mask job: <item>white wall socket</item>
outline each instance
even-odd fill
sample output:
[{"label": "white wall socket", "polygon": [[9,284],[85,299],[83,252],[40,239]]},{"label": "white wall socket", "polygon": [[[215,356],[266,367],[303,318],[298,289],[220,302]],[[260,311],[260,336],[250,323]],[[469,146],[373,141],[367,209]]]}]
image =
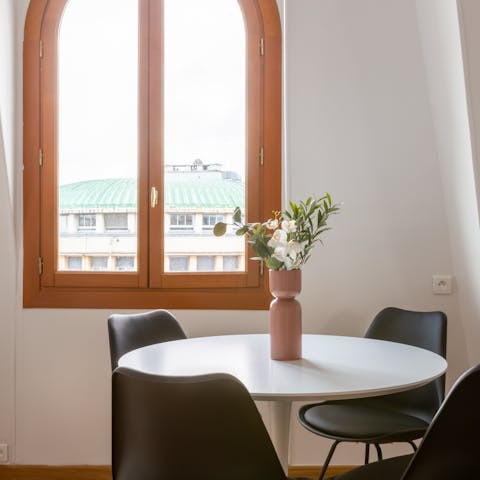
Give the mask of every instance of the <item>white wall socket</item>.
[{"label": "white wall socket", "polygon": [[434,294],[452,294],[452,275],[432,275],[432,290]]},{"label": "white wall socket", "polygon": [[4,463],[8,462],[8,445],[6,444],[0,444],[0,463]]}]

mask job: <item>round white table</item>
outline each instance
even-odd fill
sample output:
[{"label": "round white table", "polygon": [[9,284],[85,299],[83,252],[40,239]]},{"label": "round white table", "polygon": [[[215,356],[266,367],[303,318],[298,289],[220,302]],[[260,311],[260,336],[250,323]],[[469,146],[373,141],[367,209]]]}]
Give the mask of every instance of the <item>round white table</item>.
[{"label": "round white table", "polygon": [[425,384],[442,375],[447,369],[446,359],[430,351],[403,344],[363,338],[321,335],[303,335],[303,346],[302,359],[291,361],[275,361],[270,359],[270,337],[266,334],[250,334],[192,338],[152,345],[129,352],[120,358],[119,365],[147,373],[162,375],[196,375],[208,373],[223,372],[234,375],[244,384],[254,399],[271,401],[271,437],[283,466],[287,471],[291,401],[347,399],[393,393],[414,388]]}]

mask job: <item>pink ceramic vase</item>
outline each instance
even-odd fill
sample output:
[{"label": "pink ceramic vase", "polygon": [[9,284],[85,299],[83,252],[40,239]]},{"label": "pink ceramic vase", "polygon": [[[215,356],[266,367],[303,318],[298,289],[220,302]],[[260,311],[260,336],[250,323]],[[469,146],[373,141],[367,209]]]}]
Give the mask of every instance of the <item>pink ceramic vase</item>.
[{"label": "pink ceramic vase", "polygon": [[301,270],[269,270],[269,277],[270,291],[276,298],[270,303],[270,326],[271,348],[271,358],[274,360],[293,360],[301,358],[302,352],[302,335],[301,312],[301,304],[294,298],[301,292]]}]

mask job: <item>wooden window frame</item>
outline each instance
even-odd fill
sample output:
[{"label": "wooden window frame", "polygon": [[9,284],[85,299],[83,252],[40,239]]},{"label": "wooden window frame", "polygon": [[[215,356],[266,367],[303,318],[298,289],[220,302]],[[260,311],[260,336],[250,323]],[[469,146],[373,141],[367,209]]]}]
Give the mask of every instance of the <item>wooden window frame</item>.
[{"label": "wooden window frame", "polygon": [[[163,39],[151,23],[162,17],[163,0],[139,0],[140,9],[139,24],[139,159],[137,272],[76,272],[56,270],[57,258],[57,94],[57,37],[62,13],[68,0],[31,0],[26,17],[24,43],[24,179],[24,252],[23,305],[28,308],[124,308],[267,309],[271,299],[267,277],[256,261],[247,260],[245,272],[211,273],[163,273],[164,203],[156,207],[154,221],[148,199],[150,188],[155,186],[163,199],[163,134],[149,135],[149,131],[163,133],[163,110],[148,105],[162,105],[162,88],[153,91],[149,85],[162,85],[162,55],[148,55],[153,49],[162,53]],[[249,221],[261,221],[281,206],[281,29],[276,0],[238,0],[247,26],[247,171],[247,204]],[[160,243],[160,249],[148,247]],[[260,148],[264,153],[260,162]]]}]

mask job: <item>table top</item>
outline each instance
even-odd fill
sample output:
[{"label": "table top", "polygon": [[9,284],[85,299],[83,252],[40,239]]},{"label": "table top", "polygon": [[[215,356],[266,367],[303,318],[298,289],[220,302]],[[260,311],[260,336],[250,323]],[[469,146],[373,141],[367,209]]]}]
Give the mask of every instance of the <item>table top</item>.
[{"label": "table top", "polygon": [[404,344],[364,338],[323,335],[303,335],[302,358],[294,361],[276,361],[270,359],[270,338],[268,334],[248,334],[192,338],[156,344],[131,351],[120,358],[119,365],[151,374],[164,375],[195,375],[219,372],[232,374],[245,384],[253,398],[260,400],[327,400],[353,398],[399,392],[423,385],[443,374],[448,366],[444,358],[430,351]]}]

